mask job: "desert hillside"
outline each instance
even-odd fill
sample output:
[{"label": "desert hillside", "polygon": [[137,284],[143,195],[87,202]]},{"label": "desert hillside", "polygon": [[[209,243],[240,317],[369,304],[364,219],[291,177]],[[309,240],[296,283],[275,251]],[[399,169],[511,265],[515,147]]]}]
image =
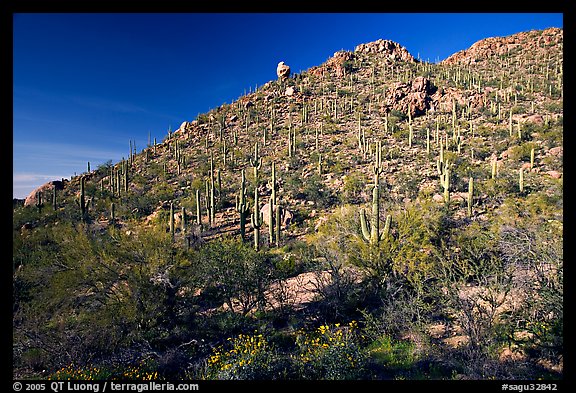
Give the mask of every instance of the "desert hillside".
[{"label": "desert hillside", "polygon": [[91,168],[72,179],[55,179],[31,193],[13,212],[13,372],[15,377],[101,379],[121,378],[236,379],[562,379],[563,340],[563,30],[557,28],[484,39],[436,64],[418,61],[401,44],[383,39],[334,53],[326,62],[295,75],[285,63],[278,64],[277,78],[229,103],[184,122],[139,150],[128,140],[126,157]]}]

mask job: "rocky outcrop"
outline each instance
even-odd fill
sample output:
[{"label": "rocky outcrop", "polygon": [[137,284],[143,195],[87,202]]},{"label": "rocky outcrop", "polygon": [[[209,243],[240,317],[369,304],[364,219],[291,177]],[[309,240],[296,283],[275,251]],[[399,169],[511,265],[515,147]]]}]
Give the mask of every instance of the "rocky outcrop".
[{"label": "rocky outcrop", "polygon": [[361,44],[356,47],[354,52],[372,54],[384,54],[389,60],[393,61],[416,62],[415,58],[409,53],[407,49],[394,41],[380,39],[373,42]]},{"label": "rocky outcrop", "polygon": [[466,93],[454,88],[439,89],[427,78],[420,76],[407,83],[397,82],[385,92],[384,109],[387,113],[391,110],[397,110],[407,114],[409,109],[412,117],[422,116],[428,111],[433,112],[437,111],[444,112],[452,112],[453,102],[456,102],[459,107],[465,107],[469,106],[474,111],[478,110],[485,106],[487,91]]},{"label": "rocky outcrop", "polygon": [[503,37],[491,37],[476,42],[470,48],[458,52],[450,56],[441,62],[441,64],[460,64],[467,65],[491,59],[497,56],[504,56],[509,54],[515,50],[521,50],[534,53],[542,52],[544,55],[547,51],[546,47],[553,45],[557,45],[563,42],[563,29],[555,28],[550,28],[540,31],[533,31],[523,32]]},{"label": "rocky outcrop", "polygon": [[47,198],[52,195],[53,189],[62,190],[64,185],[63,182],[64,181],[57,180],[51,181],[44,184],[32,191],[27,197],[24,202],[24,206],[32,206],[37,204],[39,194],[42,194],[42,200],[44,203],[48,200]]},{"label": "rocky outcrop", "polygon": [[436,93],[437,89],[430,80],[424,77],[417,77],[410,83],[405,83],[399,82],[393,85],[386,93],[385,107],[387,111],[392,109],[407,113],[410,108],[411,116],[418,116],[422,115],[431,108],[432,96]]},{"label": "rocky outcrop", "polygon": [[320,66],[311,68],[310,71],[313,75],[320,76],[326,73],[339,78],[343,77],[352,70],[351,62],[354,60],[354,53],[347,51],[338,51],[329,59],[325,63]]}]

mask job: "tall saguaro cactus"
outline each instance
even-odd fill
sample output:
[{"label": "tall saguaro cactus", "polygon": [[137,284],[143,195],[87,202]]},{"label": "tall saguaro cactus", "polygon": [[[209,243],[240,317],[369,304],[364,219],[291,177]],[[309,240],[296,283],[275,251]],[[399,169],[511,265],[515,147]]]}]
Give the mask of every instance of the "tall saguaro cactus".
[{"label": "tall saguaro cactus", "polygon": [[254,210],[251,219],[251,225],[254,230],[254,247],[256,251],[259,251],[260,235],[259,231],[262,225],[263,219],[263,214],[259,210],[258,191],[258,187],[255,188],[254,206]]},{"label": "tall saguaro cactus", "polygon": [[259,156],[258,143],[258,142],[255,143],[254,152],[254,156],[250,159],[250,163],[254,170],[254,177],[256,185],[257,185],[258,181],[258,171],[260,168],[262,164],[262,157]]},{"label": "tall saguaro cactus", "polygon": [[169,228],[171,239],[174,240],[174,234],[175,230],[174,223],[174,209],[172,201],[170,204],[169,221]]},{"label": "tall saguaro cactus", "polygon": [[90,201],[86,200],[85,193],[85,177],[81,175],[80,182],[80,194],[77,203],[79,205],[81,212],[82,221],[85,222],[87,221],[87,213],[89,202]]},{"label": "tall saguaro cactus", "polygon": [[268,221],[269,239],[269,243],[270,247],[273,244],[274,240],[274,229],[275,225],[274,221],[275,221],[274,209],[273,196],[270,196],[268,207]]},{"label": "tall saguaro cactus", "polygon": [[55,184],[53,188],[52,200],[53,210],[56,211],[57,209],[57,190]]},{"label": "tall saguaro cactus", "polygon": [[388,235],[390,227],[391,216],[387,216],[385,227],[382,233],[380,233],[380,226],[379,217],[380,213],[379,200],[380,196],[379,177],[383,170],[381,158],[381,142],[378,141],[373,165],[374,183],[372,194],[372,213],[370,223],[367,222],[365,210],[361,210],[361,214],[360,216],[362,232],[364,239],[372,245],[377,245],[379,241],[385,239]]},{"label": "tall saguaro cactus", "polygon": [[468,191],[467,204],[468,212],[468,216],[471,217],[472,215],[473,196],[474,188],[473,181],[473,177],[470,177],[469,182]]},{"label": "tall saguaro cactus", "polygon": [[450,201],[450,190],[449,192],[450,184],[450,170],[447,163],[446,163],[443,174],[441,174],[440,178],[441,184],[444,190],[444,199],[445,203],[449,203]]},{"label": "tall saguaro cactus", "polygon": [[246,198],[246,187],[245,172],[242,168],[241,175],[241,179],[240,192],[239,196],[236,201],[236,209],[240,215],[240,228],[241,238],[243,242],[245,238],[246,217],[247,218],[249,211],[248,204]]},{"label": "tall saguaro cactus", "polygon": [[201,217],[201,209],[200,194],[200,190],[198,189],[196,189],[196,223],[201,226],[202,222]]},{"label": "tall saguaro cactus", "polygon": [[279,247],[280,243],[281,226],[280,219],[280,205],[276,203],[275,208],[275,218],[276,228],[275,226],[276,232],[276,240],[275,238],[276,243],[276,247]]}]

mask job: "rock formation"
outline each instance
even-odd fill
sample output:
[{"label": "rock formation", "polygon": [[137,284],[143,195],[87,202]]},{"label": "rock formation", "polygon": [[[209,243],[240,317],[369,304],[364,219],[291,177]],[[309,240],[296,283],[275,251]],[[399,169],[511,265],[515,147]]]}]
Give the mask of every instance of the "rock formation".
[{"label": "rock formation", "polygon": [[58,190],[63,190],[63,182],[59,180],[54,181],[50,181],[42,185],[31,192],[25,199],[24,206],[32,206],[36,204],[38,200],[38,195],[41,193],[43,196],[42,201],[46,202],[52,194],[54,187]]},{"label": "rock formation", "polygon": [[283,79],[287,79],[290,75],[290,67],[287,65],[282,61],[278,63],[277,70],[277,74],[278,78]]},{"label": "rock formation", "polygon": [[414,62],[416,61],[413,56],[409,53],[407,49],[394,41],[380,39],[373,42],[357,45],[354,52],[364,53],[385,54],[388,59],[392,61],[397,61]]}]

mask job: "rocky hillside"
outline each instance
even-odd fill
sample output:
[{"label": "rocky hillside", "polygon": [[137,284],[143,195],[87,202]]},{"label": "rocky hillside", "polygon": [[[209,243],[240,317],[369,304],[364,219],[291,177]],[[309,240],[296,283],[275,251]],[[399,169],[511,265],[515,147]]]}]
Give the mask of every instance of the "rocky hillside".
[{"label": "rocky hillside", "polygon": [[[557,278],[562,272],[562,261],[548,247],[562,242],[563,202],[563,31],[557,28],[485,39],[437,64],[417,61],[402,45],[384,39],[359,45],[352,51],[338,51],[324,63],[298,74],[290,73],[289,64],[279,64],[278,77],[235,101],[183,122],[177,130],[168,130],[164,140],[152,142],[140,152],[131,147],[127,160],[103,165],[73,178],[44,185],[27,197],[25,207],[14,207],[15,280],[40,280],[27,269],[27,249],[35,249],[40,231],[72,223],[113,242],[136,242],[154,229],[170,235],[170,247],[188,254],[224,239],[240,239],[258,253],[279,257],[294,270],[282,279],[296,281],[300,274],[326,273],[334,286],[349,272],[348,289],[359,283],[376,291],[353,298],[359,303],[344,312],[342,299],[335,303],[323,292],[314,293],[329,304],[330,318],[359,318],[358,310],[370,304],[381,319],[387,313],[366,299],[383,298],[379,304],[392,304],[390,280],[403,280],[396,293],[406,290],[406,298],[426,303],[416,306],[425,315],[403,314],[406,327],[385,333],[411,342],[425,354],[424,341],[431,340],[446,348],[497,346],[502,368],[512,360],[523,364],[516,369],[523,377],[561,372],[561,356],[546,357],[541,353],[530,361],[530,351],[518,344],[505,352],[491,329],[505,317],[523,312],[519,302],[535,292],[526,279],[532,264],[517,255],[542,252],[549,257]],[[209,286],[196,288],[173,275],[178,263],[170,259],[150,280],[165,289],[173,304],[189,301],[205,319],[222,310],[223,299],[209,304],[204,297],[218,290]],[[450,282],[467,290],[451,298],[451,311],[429,311],[441,305],[417,283],[441,283],[436,274],[464,281]],[[25,354],[35,347],[27,333],[35,328],[26,309],[17,307],[16,351],[22,368],[32,367]],[[486,287],[504,295],[505,302],[465,314],[464,298],[481,305]],[[501,266],[518,286],[504,291],[502,278],[479,268],[489,260],[506,261]],[[176,338],[171,323],[163,349],[206,333],[183,329]],[[100,282],[69,295],[79,304],[108,285]],[[532,306],[539,323],[557,327],[545,315],[559,316],[544,303]],[[134,282],[112,279],[107,293],[116,293],[122,281],[135,294]],[[478,322],[486,335],[477,336],[470,322],[478,312],[486,319]],[[464,376],[482,378],[478,368],[456,371]],[[530,239],[542,249],[528,251],[520,238]],[[531,337],[541,334],[524,325],[517,329]],[[457,266],[457,273],[446,276],[442,266]],[[533,359],[539,371],[529,372],[524,367]],[[50,315],[45,323],[68,325]],[[230,300],[223,309],[230,311],[236,303]],[[133,268],[122,265],[120,277]],[[554,242],[540,239],[553,233]],[[180,312],[191,313],[189,303]],[[207,355],[201,349],[194,356]],[[54,266],[49,275],[62,268]]]},{"label": "rocky hillside", "polygon": [[[315,222],[323,216],[320,212],[337,206],[342,202],[360,202],[366,199],[365,190],[343,201],[351,177],[368,184],[371,163],[377,140],[382,143],[385,170],[381,179],[387,184],[389,197],[396,201],[413,200],[426,189],[436,197],[441,191],[435,167],[440,145],[478,170],[489,169],[495,159],[502,169],[519,170],[523,163],[508,158],[518,146],[505,146],[493,136],[508,130],[510,138],[518,137],[535,148],[535,158],[540,164],[527,169],[538,176],[561,176],[562,166],[543,164],[558,157],[560,147],[527,132],[534,127],[553,124],[561,115],[563,58],[562,53],[562,29],[548,29],[482,40],[436,65],[418,62],[399,44],[386,40],[358,45],[353,52],[340,51],[321,65],[299,74],[269,82],[256,91],[189,122],[185,122],[163,140],[139,153],[133,152],[127,167],[120,162],[108,171],[99,170],[84,174],[85,182],[94,184],[90,202],[94,204],[98,187],[107,192],[106,197],[132,200],[131,195],[148,195],[161,184],[173,190],[159,200],[146,199],[155,206],[139,206],[117,215],[120,223],[132,216],[147,222],[156,209],[168,210],[168,200],[187,207],[190,217],[195,213],[195,191],[199,189],[203,207],[205,203],[205,183],[218,174],[215,220],[204,234],[228,230],[240,219],[233,205],[239,189],[240,172],[243,168],[249,181],[253,170],[250,161],[255,144],[259,144],[260,172],[260,200],[266,202],[270,195],[269,180],[272,162],[276,164],[279,203],[287,209],[301,212],[301,217]],[[316,180],[321,199],[301,192],[302,184],[308,177]],[[50,183],[34,191],[26,200],[25,205],[37,204],[36,191],[45,192],[44,202],[51,198]],[[78,193],[80,177],[75,177],[65,188],[63,197]],[[128,185],[114,188],[117,172],[123,173],[128,170]],[[456,200],[467,192],[462,178],[454,187]],[[110,212],[89,209],[92,219],[105,220]],[[487,195],[478,195],[478,201],[486,201]],[[294,233],[314,226],[308,223]]]},{"label": "rocky hillside", "polygon": [[502,58],[507,57],[516,52],[518,57],[537,59],[545,58],[552,49],[552,52],[559,50],[563,51],[563,30],[558,28],[551,28],[541,31],[535,31],[523,32],[505,37],[492,37],[481,40],[472,45],[469,49],[458,52],[450,56],[441,62],[444,64],[455,64],[468,65],[484,61],[492,61],[496,58]]}]

